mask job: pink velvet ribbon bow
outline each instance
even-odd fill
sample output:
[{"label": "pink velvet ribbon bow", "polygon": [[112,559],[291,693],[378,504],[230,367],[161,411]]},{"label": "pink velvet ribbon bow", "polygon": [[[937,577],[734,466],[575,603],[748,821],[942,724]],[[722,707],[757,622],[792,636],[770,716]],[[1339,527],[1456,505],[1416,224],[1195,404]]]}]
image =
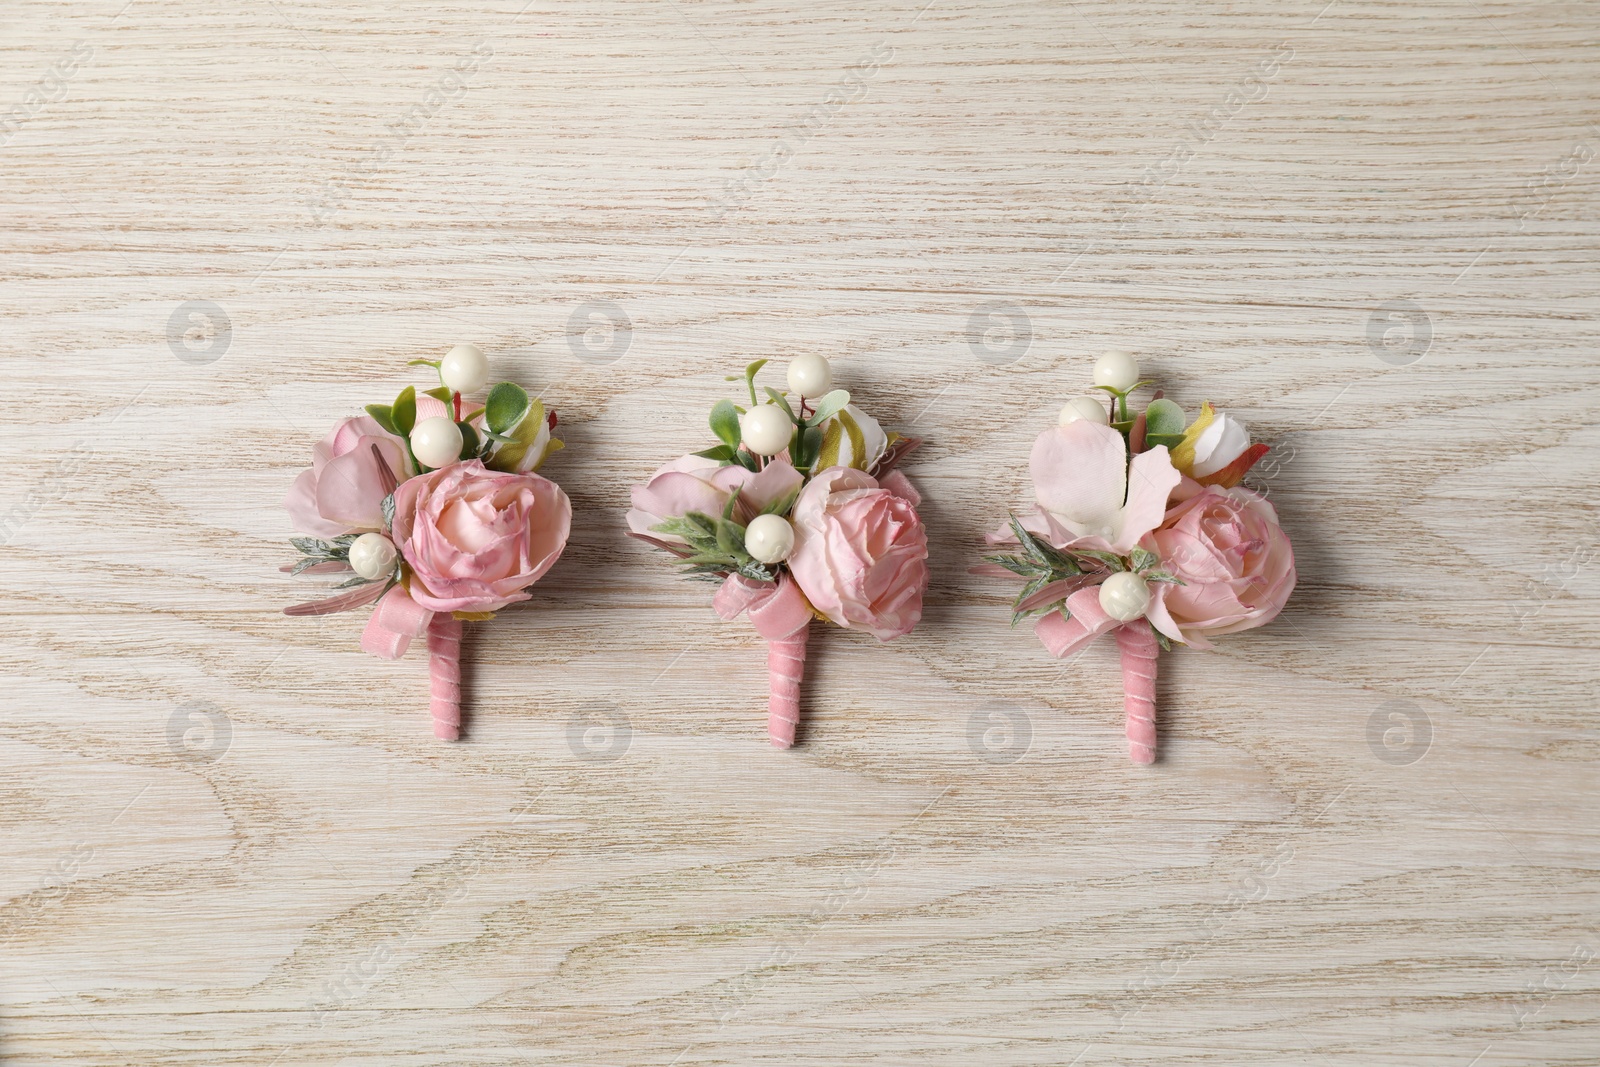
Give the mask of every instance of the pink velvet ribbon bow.
[{"label": "pink velvet ribbon bow", "polygon": [[1035,632],[1051,655],[1061,659],[1085,646],[1103,633],[1114,632],[1120,652],[1125,698],[1125,728],[1131,761],[1142,764],[1154,763],[1158,735],[1154,717],[1158,646],[1151,626],[1142,618],[1123,624],[1107,615],[1100,606],[1098,586],[1092,586],[1076,591],[1066,598],[1067,618],[1060,612],[1050,612],[1035,625]]},{"label": "pink velvet ribbon bow", "polygon": [[726,579],[713,599],[713,607],[724,620],[732,620],[746,610],[758,633],[768,641],[769,691],[769,737],[774,747],[787,748],[793,745],[799,717],[799,695],[806,657],[806,647],[812,610],[803,593],[786,573],[776,583],[755,581],[733,573]]},{"label": "pink velvet ribbon bow", "polygon": [[462,624],[450,612],[435,612],[416,603],[402,585],[396,584],[378,601],[362,636],[361,645],[365,651],[385,659],[398,659],[406,653],[413,639],[426,634],[430,658],[431,713],[436,737],[445,740],[458,740],[460,731],[461,678],[460,655]]}]

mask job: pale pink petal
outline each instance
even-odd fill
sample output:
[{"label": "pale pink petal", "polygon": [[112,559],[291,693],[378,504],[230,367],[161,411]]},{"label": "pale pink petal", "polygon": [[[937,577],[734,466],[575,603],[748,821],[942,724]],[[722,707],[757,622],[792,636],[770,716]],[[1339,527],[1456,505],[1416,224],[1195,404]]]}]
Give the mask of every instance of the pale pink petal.
[{"label": "pale pink petal", "polygon": [[767,507],[779,502],[802,486],[805,478],[785,460],[773,460],[743,483],[741,490],[741,501],[751,516],[761,513]]},{"label": "pale pink petal", "polygon": [[1121,526],[1113,543],[1113,550],[1120,555],[1126,554],[1143,536],[1162,524],[1166,514],[1168,498],[1183,476],[1172,466],[1167,447],[1157,446],[1134,457],[1130,467],[1126,505],[1123,511]]},{"label": "pale pink petal", "polygon": [[1036,439],[1029,461],[1038,504],[1074,528],[1076,533],[1097,535],[1108,538],[1115,535],[1126,487],[1127,447],[1119,431],[1086,419],[1046,430]]},{"label": "pale pink petal", "polygon": [[317,476],[315,470],[309,469],[302,472],[296,479],[285,501],[285,506],[294,527],[304,533],[321,538],[337,537],[349,531],[346,527],[323,518],[317,509],[316,498]]},{"label": "pale pink petal", "polygon": [[712,515],[719,515],[728,498],[700,478],[689,473],[669,472],[652,479],[647,485],[634,487],[632,495],[634,506],[640,510],[665,518],[682,516],[691,511]]}]

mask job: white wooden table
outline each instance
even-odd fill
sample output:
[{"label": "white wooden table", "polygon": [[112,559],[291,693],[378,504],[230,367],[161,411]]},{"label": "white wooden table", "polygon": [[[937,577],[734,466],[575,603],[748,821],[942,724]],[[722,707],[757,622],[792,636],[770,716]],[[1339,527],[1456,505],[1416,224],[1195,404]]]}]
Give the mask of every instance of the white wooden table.
[{"label": "white wooden table", "polygon": [[[0,1061],[9,1064],[1478,1064],[1600,1064],[1596,548],[1600,8],[1588,3],[937,0],[902,3],[688,0],[365,5],[27,0],[0,12],[0,306],[4,688],[0,700]],[[1274,626],[1162,659],[1163,761],[1148,770],[1126,762],[1111,645],[1062,665],[1007,620],[1002,583],[968,574],[983,532],[1025,499],[1028,444],[1109,345],[1132,347],[1180,403],[1217,400],[1277,447],[1258,475],[1297,544],[1302,584]],[[283,493],[331,422],[420,378],[403,364],[468,339],[559,411],[568,447],[547,468],[575,500],[573,542],[532,602],[471,633],[467,739],[451,746],[428,736],[425,656],[385,664],[359,651],[360,614],[307,623],[278,613],[318,584],[289,578]],[[868,409],[928,442],[907,469],[926,495],[935,573],[923,626],[890,646],[838,630],[814,636],[803,746],[783,754],[765,745],[763,644],[622,530],[628,487],[666,458],[705,444],[704,414],[745,360],[822,351]]]}]

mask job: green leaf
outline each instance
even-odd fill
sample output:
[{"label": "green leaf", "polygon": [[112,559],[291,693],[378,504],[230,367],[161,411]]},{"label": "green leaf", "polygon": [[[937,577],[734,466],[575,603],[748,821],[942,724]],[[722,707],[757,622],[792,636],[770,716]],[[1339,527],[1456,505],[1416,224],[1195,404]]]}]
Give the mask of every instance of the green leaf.
[{"label": "green leaf", "polygon": [[[505,471],[514,471],[524,459],[529,449],[534,445],[547,421],[544,406],[540,400],[532,399],[526,414],[507,435],[512,439],[500,445],[487,465],[496,470]],[[550,437],[548,448],[552,451],[561,446],[557,440]],[[539,457],[539,461],[532,466],[534,470],[544,458]]]},{"label": "green leaf", "polygon": [[1047,565],[1051,561],[1045,551],[1054,551],[1034,537],[1030,532],[1026,530],[1016,516],[1012,514],[1010,522],[1013,533],[1026,553],[1032,558]]},{"label": "green leaf", "polygon": [[737,573],[757,581],[771,582],[776,581],[776,574],[765,565],[752,559],[748,562],[740,565],[737,569]]},{"label": "green leaf", "polygon": [[1169,638],[1159,630],[1155,628],[1152,623],[1151,627],[1153,634],[1158,644],[1163,651],[1170,652],[1172,648],[1171,642]]},{"label": "green leaf", "polygon": [[757,404],[754,381],[756,375],[770,360],[762,359],[749,363],[745,369],[744,376],[751,399],[751,405]]},{"label": "green leaf", "polygon": [[1171,449],[1177,447],[1184,439],[1185,435],[1181,433],[1173,434],[1153,434],[1146,433],[1145,444],[1147,449],[1163,445]]},{"label": "green leaf", "polygon": [[458,459],[464,460],[478,457],[480,449],[480,444],[477,432],[469,423],[461,422],[456,424],[462,435],[463,443]]},{"label": "green leaf", "polygon": [[1147,582],[1158,582],[1182,586],[1188,584],[1166,570],[1152,570],[1144,573],[1143,576]]},{"label": "green leaf", "polygon": [[744,450],[740,450],[735,453],[734,459],[736,463],[753,472],[759,470],[759,465],[756,457],[752,454]]},{"label": "green leaf", "polygon": [[363,577],[357,576],[338,583],[332,588],[336,590],[345,589],[367,584],[378,579],[370,579]]},{"label": "green leaf", "polygon": [[782,497],[772,501],[763,507],[760,514],[769,514],[786,515],[792,508],[800,490],[797,488]]},{"label": "green leaf", "polygon": [[722,521],[717,524],[716,530],[718,547],[730,555],[738,554],[744,555],[744,528],[729,521]]},{"label": "green leaf", "polygon": [[806,424],[811,427],[817,427],[849,404],[851,398],[848,391],[841,389],[835,389],[818,399],[816,408]]},{"label": "green leaf", "polygon": [[1152,434],[1159,435],[1182,434],[1186,423],[1186,417],[1182,408],[1176,403],[1167,399],[1155,399],[1146,407],[1146,440]]},{"label": "green leaf", "polygon": [[386,530],[392,528],[395,511],[395,501],[392,493],[384,498],[380,505],[380,509]]},{"label": "green leaf", "polygon": [[289,539],[291,544],[305,555],[326,557],[331,555],[334,547],[324,540],[308,537],[293,537]]},{"label": "green leaf", "polygon": [[717,402],[712,409],[709,417],[710,427],[717,438],[730,448],[737,449],[741,441],[742,436],[740,427],[739,416],[732,401],[724,399]]},{"label": "green leaf", "polygon": [[416,392],[414,387],[408,386],[399,395],[393,405],[391,418],[396,431],[401,436],[408,436],[414,427],[416,419]]},{"label": "green leaf", "polygon": [[386,431],[397,436],[401,436],[393,421],[391,406],[370,404],[364,407],[368,414]]},{"label": "green leaf", "polygon": [[809,470],[814,466],[822,445],[824,431],[818,427],[813,426],[805,429],[801,435],[801,447],[806,457],[805,466],[800,468],[797,464],[797,469]]},{"label": "green leaf", "polygon": [[528,395],[520,386],[510,382],[500,382],[491,388],[484,406],[486,426],[497,433],[508,434],[526,415],[531,405]]},{"label": "green leaf", "polygon": [[735,450],[727,444],[720,444],[711,448],[692,453],[693,455],[717,461],[725,465],[733,463]]},{"label": "green leaf", "polygon": [[1131,551],[1129,559],[1133,571],[1143,571],[1153,566],[1160,561],[1156,554],[1136,545]]},{"label": "green leaf", "polygon": [[736,489],[730,495],[723,509],[722,516],[723,520],[731,520],[732,516],[740,498],[740,491]]},{"label": "green leaf", "polygon": [[771,398],[774,403],[783,409],[792,421],[799,422],[790,404],[784,394],[767,385],[763,390]]},{"label": "green leaf", "polygon": [[423,394],[430,396],[448,406],[451,404],[455,395],[453,391],[448,388],[443,386],[426,389]]},{"label": "green leaf", "polygon": [[1071,551],[1079,556],[1097,560],[1115,572],[1126,571],[1128,567],[1122,558],[1114,553],[1100,550],[1081,548],[1075,548]]}]

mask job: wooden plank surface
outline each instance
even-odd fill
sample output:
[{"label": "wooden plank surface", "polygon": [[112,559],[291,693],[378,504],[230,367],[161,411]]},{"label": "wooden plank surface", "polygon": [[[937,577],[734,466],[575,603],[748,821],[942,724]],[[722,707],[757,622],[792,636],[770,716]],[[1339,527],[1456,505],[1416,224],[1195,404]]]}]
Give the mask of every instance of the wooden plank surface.
[{"label": "wooden plank surface", "polygon": [[[596,0],[375,5],[179,0],[25,1],[0,11],[0,351],[9,405],[1,424],[0,1061],[9,1064],[1600,1064],[1596,548],[1600,9],[1589,3],[1393,2]],[[1175,399],[1226,405],[1278,449],[1259,476],[1299,550],[1300,589],[1274,626],[1162,660],[1163,762],[1139,769],[1124,758],[1113,650],[1097,646],[1064,666],[1007,623],[1003,585],[967,574],[984,531],[1025,498],[1027,445],[1112,344],[1134,348]],[[387,664],[360,653],[358,616],[289,621],[283,493],[331,421],[414,380],[402,363],[466,339],[559,410],[568,447],[547,468],[575,500],[572,545],[531,602],[470,633],[468,739],[449,746],[427,736],[424,657]],[[764,744],[762,644],[622,531],[628,487],[664,459],[702,445],[704,413],[746,359],[826,353],[841,381],[888,424],[927,439],[908,471],[925,494],[935,573],[923,626],[890,646],[841,630],[814,636],[803,747],[779,753]]]}]

